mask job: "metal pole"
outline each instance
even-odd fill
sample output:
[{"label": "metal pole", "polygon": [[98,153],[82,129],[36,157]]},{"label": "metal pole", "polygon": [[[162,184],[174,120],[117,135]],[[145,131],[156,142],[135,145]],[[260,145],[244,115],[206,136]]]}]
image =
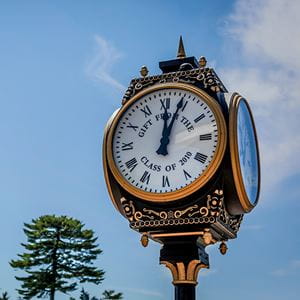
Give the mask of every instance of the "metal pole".
[{"label": "metal pole", "polygon": [[195,285],[191,284],[178,284],[176,285],[175,286],[175,300],[196,300],[195,289]]}]

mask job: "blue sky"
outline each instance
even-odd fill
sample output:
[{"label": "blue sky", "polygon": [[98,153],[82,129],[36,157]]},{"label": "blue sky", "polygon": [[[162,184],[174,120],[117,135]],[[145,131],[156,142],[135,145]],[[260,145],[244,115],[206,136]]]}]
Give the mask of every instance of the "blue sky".
[{"label": "blue sky", "polygon": [[[229,250],[227,256],[220,256],[216,245],[209,247],[211,270],[199,272],[197,292],[198,299],[215,299],[298,300],[300,292],[300,220],[299,216],[300,144],[299,125],[300,103],[297,91],[300,85],[300,37],[299,0],[178,1],[66,1],[11,1],[0,2],[0,134],[1,138],[0,157],[0,184],[1,206],[0,231],[1,236],[0,277],[0,293],[6,289],[13,300],[17,298],[15,290],[20,284],[13,278],[17,274],[7,263],[23,250],[19,243],[24,242],[23,223],[45,214],[69,215],[81,220],[99,236],[99,244],[104,251],[96,264],[106,271],[106,279],[100,287],[87,284],[86,289],[97,296],[104,289],[113,289],[124,292],[125,299],[135,300],[172,299],[173,291],[169,271],[158,264],[159,246],[151,242],[148,248],[141,248],[138,234],[129,229],[127,221],[114,210],[107,193],[102,172],[101,156],[102,136],[106,121],[115,109],[119,107],[124,92],[131,78],[139,76],[139,68],[146,64],[151,74],[159,74],[158,61],[175,58],[179,35],[183,35],[187,55],[205,56],[229,90],[239,92],[250,101],[256,121],[261,153],[262,171],[262,188],[259,206],[245,218],[237,239],[228,243]],[[64,294],[57,294],[57,300],[69,299]]]}]

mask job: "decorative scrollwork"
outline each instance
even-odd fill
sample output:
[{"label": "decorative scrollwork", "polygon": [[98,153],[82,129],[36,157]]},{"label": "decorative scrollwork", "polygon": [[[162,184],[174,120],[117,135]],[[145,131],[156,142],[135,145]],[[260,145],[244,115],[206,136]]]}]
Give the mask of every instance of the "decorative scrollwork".
[{"label": "decorative scrollwork", "polygon": [[160,83],[175,82],[179,82],[191,84],[200,84],[203,88],[210,89],[216,92],[217,91],[227,92],[225,87],[220,80],[212,68],[201,68],[189,70],[167,73],[159,75],[145,77],[133,79],[130,84],[122,100],[122,104],[124,104],[132,97],[138,92],[147,87],[156,84]]},{"label": "decorative scrollwork", "polygon": [[143,215],[139,212],[136,212],[135,207],[133,203],[133,201],[129,201],[123,197],[121,198],[121,202],[125,215],[130,222],[131,222],[135,219],[136,220],[140,219],[142,216]]},{"label": "decorative scrollwork", "polygon": [[159,210],[147,208],[145,207],[140,210],[137,209],[133,201],[121,198],[121,202],[125,216],[129,220],[131,228],[140,229],[144,227],[151,227],[155,228],[158,227],[200,224],[212,224],[219,220],[231,230],[236,233],[239,229],[243,216],[244,215],[234,216],[229,215],[224,206],[224,196],[222,190],[215,190],[213,194],[207,196],[206,205],[202,205],[196,204],[179,209]]}]

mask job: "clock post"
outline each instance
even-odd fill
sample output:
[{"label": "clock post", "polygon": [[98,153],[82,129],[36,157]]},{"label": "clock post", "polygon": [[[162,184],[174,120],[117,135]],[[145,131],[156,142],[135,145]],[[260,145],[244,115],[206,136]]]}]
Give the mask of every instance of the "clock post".
[{"label": "clock post", "polygon": [[260,183],[260,170],[258,146],[253,117],[248,101],[237,93],[229,93],[213,69],[206,66],[206,59],[201,56],[198,62],[195,57],[186,57],[183,42],[180,36],[177,58],[159,63],[162,74],[148,77],[148,69],[144,66],[140,69],[141,77],[132,80],[122,100],[122,107],[113,114],[106,127],[103,144],[103,164],[105,179],[110,197],[115,207],[129,222],[130,228],[140,233],[142,246],[147,247],[149,239],[162,244],[159,261],[171,270],[175,290],[175,300],[195,300],[198,273],[203,268],[209,268],[209,257],[204,248],[218,242],[220,251],[224,255],[227,250],[226,241],[236,238],[244,214],[252,210],[258,202]]}]

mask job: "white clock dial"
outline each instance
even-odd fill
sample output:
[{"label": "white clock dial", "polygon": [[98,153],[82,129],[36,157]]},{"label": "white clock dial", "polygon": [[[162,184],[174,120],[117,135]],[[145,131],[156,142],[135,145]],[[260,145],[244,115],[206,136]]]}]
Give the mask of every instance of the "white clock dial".
[{"label": "white clock dial", "polygon": [[152,91],[138,98],[122,113],[115,127],[112,142],[113,160],[120,176],[133,188],[144,192],[160,194],[173,192],[183,189],[191,184],[204,174],[214,158],[220,141],[220,130],[216,115],[205,99],[192,91],[175,88],[167,88]]},{"label": "white clock dial", "polygon": [[238,151],[241,173],[246,193],[250,202],[253,207],[256,203],[258,198],[259,186],[259,165],[257,144],[254,126],[251,114],[245,100],[241,99],[239,103],[237,114],[237,131]]}]

